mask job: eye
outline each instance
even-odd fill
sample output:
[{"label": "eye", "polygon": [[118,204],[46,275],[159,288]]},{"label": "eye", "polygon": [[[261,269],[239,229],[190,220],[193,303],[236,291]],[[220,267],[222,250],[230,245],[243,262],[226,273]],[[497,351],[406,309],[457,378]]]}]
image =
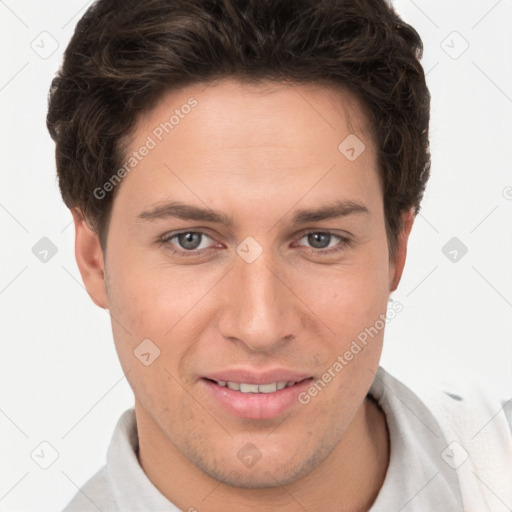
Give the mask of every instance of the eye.
[{"label": "eye", "polygon": [[313,248],[318,249],[323,249],[327,248],[334,239],[332,233],[322,232],[314,232],[306,234],[303,238],[307,239],[307,242],[311,244]]},{"label": "eye", "polygon": [[[162,239],[162,243],[166,244],[172,252],[187,255],[204,251],[208,249],[209,247],[203,243],[205,239],[211,239],[209,236],[202,232],[190,231],[186,231],[166,236]],[[176,243],[172,242],[176,238]]]},{"label": "eye", "polygon": [[349,238],[331,232],[317,231],[311,231],[299,234],[300,238],[296,241],[300,242],[304,239],[311,246],[311,250],[317,254],[331,254],[343,250],[346,246],[350,246],[352,242]]}]

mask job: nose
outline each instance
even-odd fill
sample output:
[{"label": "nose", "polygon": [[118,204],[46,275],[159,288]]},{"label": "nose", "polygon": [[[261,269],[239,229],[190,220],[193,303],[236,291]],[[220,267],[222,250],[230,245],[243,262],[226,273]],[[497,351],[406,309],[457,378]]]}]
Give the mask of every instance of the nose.
[{"label": "nose", "polygon": [[219,316],[218,327],[221,333],[226,339],[237,340],[242,343],[253,352],[269,352],[277,349],[288,342],[297,334],[299,325],[299,313],[297,309],[297,299],[291,290],[283,271],[279,271],[269,251],[264,251],[256,260],[249,263],[242,258],[237,256],[232,269],[226,278],[222,291],[224,295],[222,310]]}]

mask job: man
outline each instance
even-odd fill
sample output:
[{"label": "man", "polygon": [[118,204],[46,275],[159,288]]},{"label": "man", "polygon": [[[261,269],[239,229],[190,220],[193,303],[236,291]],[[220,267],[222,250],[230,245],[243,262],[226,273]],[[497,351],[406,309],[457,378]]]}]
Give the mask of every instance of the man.
[{"label": "man", "polygon": [[135,408],[124,412],[114,433],[105,466],[84,485],[65,511],[152,511],[421,511],[504,510],[511,505],[512,437],[504,408],[486,396],[425,391],[420,397],[379,367],[385,323],[400,310],[400,304],[387,308],[403,272],[409,235],[429,176],[428,126],[430,97],[421,65],[422,39],[382,0],[151,0],[146,2],[101,0],[93,4],[79,22],[49,96],[48,129],[55,140],[59,185],[75,222],[77,263],[91,300],[110,312],[116,350],[135,397]]}]

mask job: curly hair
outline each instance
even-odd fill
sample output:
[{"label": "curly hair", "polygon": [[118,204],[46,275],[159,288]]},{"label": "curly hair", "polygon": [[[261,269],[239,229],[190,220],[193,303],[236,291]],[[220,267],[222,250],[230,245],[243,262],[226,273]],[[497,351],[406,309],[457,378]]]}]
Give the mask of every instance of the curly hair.
[{"label": "curly hair", "polygon": [[48,99],[47,127],[56,145],[56,163],[61,193],[67,208],[78,208],[96,232],[104,250],[112,206],[117,189],[100,199],[92,192],[103,185],[124,160],[125,144],[141,115],[150,110],[167,91],[191,84],[233,77],[248,81],[274,80],[295,83],[328,83],[342,86],[356,97],[367,113],[378,150],[378,160],[390,257],[394,258],[399,234],[402,228],[401,214],[412,208],[418,213],[430,172],[429,132],[430,96],[422,66],[423,43],[417,31],[401,19],[390,4],[383,0],[144,0],[96,0],[80,19],[64,55],[63,63],[51,84]]}]

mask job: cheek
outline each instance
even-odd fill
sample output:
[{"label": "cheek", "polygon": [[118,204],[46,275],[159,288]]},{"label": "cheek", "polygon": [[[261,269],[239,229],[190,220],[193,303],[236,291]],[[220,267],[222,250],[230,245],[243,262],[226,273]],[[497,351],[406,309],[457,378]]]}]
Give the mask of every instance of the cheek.
[{"label": "cheek", "polygon": [[[115,345],[124,370],[132,369],[132,375],[139,374],[140,362],[134,356],[138,346],[147,338],[158,348],[153,350],[159,354],[152,366],[164,368],[181,380],[187,380],[182,365],[198,347],[195,343],[199,338],[206,318],[205,304],[207,300],[202,301],[208,294],[219,277],[211,272],[201,276],[190,267],[186,270],[160,264],[154,265],[143,264],[141,260],[139,264],[134,263],[112,267],[108,280],[115,285],[108,287],[108,294]],[[169,375],[161,375],[158,380],[166,379]],[[151,379],[158,377],[152,374]]]},{"label": "cheek", "polygon": [[184,301],[189,295],[191,285],[184,278],[183,272],[173,271],[168,267],[149,263],[141,258],[135,258],[128,261],[117,261],[110,271],[109,282],[116,283],[107,290],[111,314],[115,313],[130,326],[130,330],[139,335],[160,337],[173,326],[173,321],[175,317],[183,314]]},{"label": "cheek", "polygon": [[174,416],[179,415],[183,421],[188,421],[193,409],[181,383],[188,382],[183,374],[180,364],[189,349],[190,335],[182,330],[182,321],[187,309],[178,283],[163,279],[164,269],[128,267],[120,268],[119,264],[110,276],[110,281],[116,285],[109,287],[109,300],[115,346],[122,368],[137,399],[148,410],[162,410]]},{"label": "cheek", "polygon": [[381,314],[386,312],[389,295],[387,259],[382,257],[382,252],[370,249],[360,257],[351,259],[341,265],[319,268],[315,272],[311,272],[308,278],[297,276],[295,280],[296,284],[294,288],[298,296],[302,298],[308,307],[324,321],[325,325],[336,332],[336,339],[347,339],[357,334],[359,330],[374,324]]}]

